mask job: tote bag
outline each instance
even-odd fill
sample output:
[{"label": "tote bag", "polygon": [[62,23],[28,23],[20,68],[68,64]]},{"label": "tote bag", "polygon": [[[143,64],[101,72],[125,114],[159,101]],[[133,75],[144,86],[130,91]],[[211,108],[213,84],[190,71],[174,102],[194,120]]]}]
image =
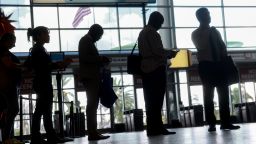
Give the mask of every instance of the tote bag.
[{"label": "tote bag", "polygon": [[127,58],[127,73],[130,74],[137,75],[141,75],[143,73],[141,69],[141,62],[142,58],[140,54],[134,54],[135,47],[137,46],[137,42],[136,42],[132,50],[130,55]]},{"label": "tote bag", "polygon": [[239,72],[231,56],[227,56],[224,60],[223,63],[223,67],[225,71],[225,75],[227,79],[228,84],[231,85],[239,82]]},{"label": "tote bag", "polygon": [[[222,59],[222,65],[225,76],[228,84],[231,85],[239,82],[239,72],[231,56],[224,56],[226,57]],[[214,60],[216,60],[217,54],[217,49],[226,49],[226,46],[223,44],[216,42],[214,42],[213,38],[214,34],[213,36],[214,32],[216,36],[217,31],[215,27],[211,27],[210,32],[210,43],[212,50],[212,55]]]},{"label": "tote bag", "polygon": [[111,108],[118,98],[113,89],[113,80],[111,76],[111,73],[109,71],[105,70],[103,72],[101,85],[100,94],[100,103],[104,106],[108,108]]}]

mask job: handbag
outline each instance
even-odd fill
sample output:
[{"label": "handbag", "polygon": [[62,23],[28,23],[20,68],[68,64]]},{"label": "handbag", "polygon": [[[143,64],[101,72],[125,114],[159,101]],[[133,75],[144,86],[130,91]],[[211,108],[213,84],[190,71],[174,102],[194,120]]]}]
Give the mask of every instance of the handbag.
[{"label": "handbag", "polygon": [[113,89],[113,79],[111,77],[111,73],[106,71],[107,70],[103,70],[102,81],[101,81],[100,98],[100,103],[104,106],[108,108],[111,108],[115,102],[118,98]]},{"label": "handbag", "polygon": [[225,74],[225,75],[227,79],[228,84],[231,85],[237,83],[239,83],[239,72],[231,56],[227,56],[225,59],[224,57],[223,66]]},{"label": "handbag", "polygon": [[129,74],[138,75],[142,75],[141,64],[142,56],[139,54],[134,54],[135,47],[137,46],[137,42],[136,42],[132,50],[130,55],[127,58],[127,73]]},{"label": "handbag", "polygon": [[[239,72],[231,56],[225,56],[222,60],[222,66],[228,85],[233,85],[231,84],[239,83]],[[218,43],[214,42],[212,33],[214,32],[216,33],[217,31],[215,27],[211,27],[210,32],[210,37],[209,35],[210,40],[210,44],[212,48],[212,55],[214,60],[218,59],[217,58],[217,49],[226,49],[226,46],[222,43]]]}]

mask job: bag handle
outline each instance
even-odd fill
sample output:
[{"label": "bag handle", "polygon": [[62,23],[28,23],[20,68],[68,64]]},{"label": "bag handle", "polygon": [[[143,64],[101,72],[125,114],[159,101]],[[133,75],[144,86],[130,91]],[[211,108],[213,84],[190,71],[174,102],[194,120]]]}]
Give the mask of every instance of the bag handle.
[{"label": "bag handle", "polygon": [[130,55],[134,55],[133,54],[138,42],[138,40],[137,40],[134,45]]},{"label": "bag handle", "polygon": [[209,40],[212,52],[212,54],[211,52],[214,61],[216,61],[218,56],[217,57],[218,54],[216,53],[218,53],[217,50],[217,49],[214,44],[213,37],[212,37],[214,30],[215,32],[215,27],[211,27],[210,30],[209,36]]}]

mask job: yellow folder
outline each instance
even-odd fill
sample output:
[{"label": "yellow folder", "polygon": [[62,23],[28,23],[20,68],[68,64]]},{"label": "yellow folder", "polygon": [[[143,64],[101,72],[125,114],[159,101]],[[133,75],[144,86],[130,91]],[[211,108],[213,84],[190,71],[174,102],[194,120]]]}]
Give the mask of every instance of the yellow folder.
[{"label": "yellow folder", "polygon": [[170,67],[171,68],[187,68],[191,66],[192,64],[191,58],[192,54],[192,52],[186,49],[180,49],[176,56],[174,58],[170,59],[171,64]]}]

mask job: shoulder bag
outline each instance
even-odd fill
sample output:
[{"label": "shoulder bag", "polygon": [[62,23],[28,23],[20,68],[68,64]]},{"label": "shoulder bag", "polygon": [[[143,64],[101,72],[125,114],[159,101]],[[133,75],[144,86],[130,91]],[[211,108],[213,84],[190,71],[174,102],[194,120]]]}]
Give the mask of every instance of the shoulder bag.
[{"label": "shoulder bag", "polygon": [[[238,69],[235,64],[231,56],[225,56],[221,61],[222,67],[227,81],[228,85],[231,85],[239,82],[239,73]],[[217,30],[216,29],[215,27],[211,27],[210,32],[210,43],[212,47],[212,52],[214,60],[216,57],[216,52],[217,54],[216,49],[221,47],[221,45],[216,45],[213,40],[212,37],[212,33]],[[221,48],[225,48],[227,47],[223,47]]]},{"label": "shoulder bag", "polygon": [[130,55],[128,55],[127,60],[127,72],[128,74],[137,75],[142,75],[143,71],[142,73],[141,66],[141,62],[142,58],[140,54],[134,54],[134,51],[137,45],[137,42],[136,42],[132,50]]}]

